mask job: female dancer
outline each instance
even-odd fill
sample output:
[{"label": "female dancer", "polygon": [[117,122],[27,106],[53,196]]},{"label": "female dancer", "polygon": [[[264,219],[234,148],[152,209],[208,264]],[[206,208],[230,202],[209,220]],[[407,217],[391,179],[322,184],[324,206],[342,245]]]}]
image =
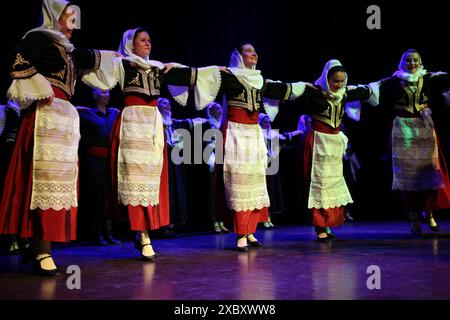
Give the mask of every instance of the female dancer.
[{"label": "female dancer", "polygon": [[405,209],[409,211],[410,229],[413,234],[422,234],[421,226],[417,215],[424,211],[430,229],[435,232],[440,232],[439,227],[433,217],[432,211],[450,207],[450,185],[445,160],[440,150],[431,113],[432,103],[430,90],[450,88],[450,78],[448,74],[427,72],[424,68],[420,54],[415,49],[409,49],[402,56],[397,70],[391,77],[381,81],[380,90],[380,104],[387,105],[389,110],[392,110],[394,116],[392,132],[392,153],[393,175],[392,190],[397,189],[401,191]]},{"label": "female dancer", "polygon": [[372,104],[376,104],[378,88],[375,82],[365,86],[347,86],[348,77],[346,71],[338,60],[333,59],[326,63],[321,76],[313,85],[308,85],[301,98],[306,99],[308,111],[312,119],[312,128],[305,137],[304,152],[304,168],[305,188],[308,198],[307,204],[312,213],[312,219],[319,241],[323,242],[335,237],[330,228],[344,224],[344,206],[353,202],[344,178],[342,159],[346,150],[348,138],[339,130],[346,108],[346,102],[350,101],[371,99]]},{"label": "female dancer", "polygon": [[207,69],[188,68],[177,64],[164,64],[158,61],[149,59],[152,46],[150,37],[147,31],[141,28],[126,30],[123,35],[119,50],[123,57],[117,58],[102,59],[101,72],[92,72],[85,75],[83,80],[86,84],[104,90],[111,90],[119,81],[121,88],[125,107],[113,126],[111,148],[113,197],[116,204],[118,203],[127,211],[131,229],[137,231],[135,242],[135,247],[140,251],[142,259],[152,262],[156,260],[156,253],[153,249],[147,230],[155,230],[170,224],[169,209],[169,196],[167,147],[164,141],[164,131],[161,113],[158,111],[157,104],[162,84],[168,84],[193,87],[203,77],[204,73],[213,73],[217,79],[219,75],[219,68]]},{"label": "female dancer", "polygon": [[[267,191],[266,181],[267,149],[265,145],[262,131],[258,123],[259,110],[262,103],[262,97],[279,100],[294,99],[301,95],[305,87],[304,83],[283,83],[264,80],[260,70],[256,69],[258,58],[255,48],[249,43],[245,43],[233,51],[228,69],[220,70],[220,79],[215,79],[211,76],[204,79],[210,79],[195,90],[196,102],[201,100],[197,96],[210,97],[214,100],[219,87],[225,98],[224,113],[221,126],[224,142],[224,152],[218,147],[216,154],[216,213],[224,219],[232,215],[234,231],[237,235],[236,251],[248,251],[248,247],[260,247],[261,243],[253,235],[259,222],[267,221],[270,203]],[[185,103],[179,94],[172,90],[176,100],[182,104]]]},{"label": "female dancer", "polygon": [[74,93],[75,79],[78,69],[96,70],[100,63],[100,53],[96,50],[75,49],[70,40],[73,31],[79,27],[79,8],[63,0],[44,0],[42,8],[43,20],[42,26],[28,31],[20,43],[13,51],[10,63],[10,73],[13,80],[7,95],[20,103],[22,121],[6,178],[0,209],[0,234],[16,234],[23,238],[33,238],[31,250],[26,254],[27,261],[32,259],[35,273],[42,275],[56,275],[57,269],[51,255],[51,241],[67,242],[76,238],[78,160],[77,153],[79,138],[79,117],[76,109],[69,101]]}]

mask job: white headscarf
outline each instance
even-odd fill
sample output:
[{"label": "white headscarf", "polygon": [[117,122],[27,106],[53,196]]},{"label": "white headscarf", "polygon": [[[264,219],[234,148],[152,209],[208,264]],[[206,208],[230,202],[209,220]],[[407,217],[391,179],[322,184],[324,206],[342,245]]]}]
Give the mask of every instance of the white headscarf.
[{"label": "white headscarf", "polygon": [[160,106],[160,102],[164,100],[168,100],[170,105],[170,102],[167,98],[159,97],[157,101],[158,109],[160,114],[161,114],[163,122],[163,124],[167,126],[171,126],[173,123],[171,110],[164,110],[163,112],[163,108]]},{"label": "white headscarf", "polygon": [[135,63],[145,70],[152,67],[156,67],[160,69],[164,69],[164,65],[162,62],[155,60],[150,60],[148,55],[143,58],[133,53],[133,42],[136,32],[139,28],[135,29],[131,29],[124,32],[121,43],[120,43],[118,51],[120,53],[124,56],[123,60],[127,60]]},{"label": "white headscarf", "polygon": [[222,114],[221,119],[217,120],[215,117],[210,114],[210,110],[213,106],[217,104],[220,105],[220,104],[214,101],[210,103],[209,103],[207,107],[207,111],[208,121],[213,128],[218,129],[219,129],[221,124],[221,120],[223,116],[223,109],[221,105],[222,110]]},{"label": "white headscarf", "polygon": [[[267,114],[263,113],[260,113],[258,116],[258,122],[260,126],[261,126],[261,122],[266,118],[268,118],[270,123],[268,128],[265,129],[261,127],[262,132],[263,132],[264,138],[270,140],[274,139],[276,137],[280,138],[278,139],[283,139],[281,135],[279,135],[276,131],[272,130],[271,125],[272,122],[270,118]],[[272,153],[269,149],[269,153],[272,154]]]},{"label": "white headscarf", "polygon": [[342,68],[342,65],[340,61],[336,59],[332,59],[327,62],[324,67],[321,77],[315,81],[315,85],[316,85],[320,86],[323,91],[327,92],[329,96],[333,99],[334,103],[339,104],[345,94],[348,80],[348,76],[346,72],[345,73],[345,79],[344,86],[336,92],[331,91],[328,84],[328,74],[330,69],[336,66],[341,66]]},{"label": "white headscarf", "polygon": [[270,118],[267,114],[263,113],[260,113],[258,116],[258,123],[261,124],[261,123],[265,118],[269,118],[270,123],[271,122]]},{"label": "white headscarf", "polygon": [[38,31],[40,32],[44,32],[54,40],[54,41],[65,47],[66,52],[70,52],[74,50],[74,46],[66,36],[61,32],[61,28],[59,23],[59,19],[67,5],[74,10],[77,15],[76,24],[76,30],[81,28],[80,22],[81,16],[80,18],[81,12],[79,7],[75,5],[71,5],[69,1],[63,0],[43,0],[42,9],[42,18],[43,22],[41,26],[30,30],[25,34],[23,38],[25,38],[27,34]]},{"label": "white headscarf", "polygon": [[[398,66],[398,70],[392,75],[409,82],[416,82],[428,72],[424,69],[421,58],[420,54],[415,50],[413,49],[408,49],[402,56],[400,62]],[[417,53],[419,56],[419,60],[420,66],[415,73],[410,73],[408,69],[406,67],[406,60],[405,62],[406,56],[411,53]]]},{"label": "white headscarf", "polygon": [[252,69],[247,69],[243,61],[242,56],[237,49],[233,49],[235,50],[232,52],[228,69],[234,74],[241,84],[247,87],[249,86],[257,89],[261,89],[263,87],[264,81],[260,70],[256,70],[256,65],[252,66]]}]

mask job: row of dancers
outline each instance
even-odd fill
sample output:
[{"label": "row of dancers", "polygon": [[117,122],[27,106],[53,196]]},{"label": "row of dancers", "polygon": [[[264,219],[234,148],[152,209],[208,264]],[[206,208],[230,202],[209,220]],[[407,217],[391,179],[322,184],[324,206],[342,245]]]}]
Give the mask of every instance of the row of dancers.
[{"label": "row of dancers", "polygon": [[120,86],[124,105],[112,125],[107,157],[110,173],[110,202],[116,218],[126,219],[136,235],[134,244],[143,260],[154,262],[158,259],[147,231],[170,225],[168,169],[169,162],[162,115],[157,106],[161,91],[165,86],[178,104],[186,107],[191,93],[196,110],[203,110],[214,101],[226,101],[220,128],[223,139],[223,163],[214,162],[215,209],[218,216],[229,217],[237,237],[235,249],[244,252],[263,245],[254,235],[258,223],[268,221],[269,198],[266,181],[268,150],[259,122],[261,106],[272,119],[281,102],[302,99],[311,118],[311,130],[304,135],[304,177],[308,208],[311,212],[318,241],[328,241],[336,235],[329,229],[343,224],[345,207],[353,201],[342,173],[342,160],[349,140],[339,128],[346,113],[358,114],[362,108],[350,108],[348,103],[360,100],[362,107],[382,105],[391,110],[393,116],[392,137],[393,189],[401,190],[414,234],[420,234],[419,212],[425,211],[432,226],[436,226],[431,211],[450,207],[449,181],[444,160],[440,152],[431,112],[432,108],[431,90],[450,87],[449,74],[426,71],[417,50],[408,50],[402,55],[397,71],[390,77],[364,85],[351,86],[348,82],[347,72],[338,59],[327,61],[320,77],[313,83],[299,81],[290,83],[264,79],[257,67],[258,55],[252,43],[244,43],[232,51],[229,66],[188,67],[177,63],[163,63],[149,58],[152,47],[149,33],[141,28],[127,30],[123,35],[117,52],[75,48],[70,41],[73,31],[80,26],[80,9],[64,0],[43,0],[43,25],[29,31],[13,50],[9,64],[12,81],[7,93],[8,98],[18,102],[21,109],[21,124],[6,177],[0,209],[0,233],[32,238],[32,244],[25,257],[34,264],[37,275],[56,275],[57,267],[51,255],[51,242],[67,242],[75,239],[78,201],[78,149],[80,137],[80,118],[77,110],[69,101],[73,95],[76,75],[81,73],[84,84],[103,91]]}]

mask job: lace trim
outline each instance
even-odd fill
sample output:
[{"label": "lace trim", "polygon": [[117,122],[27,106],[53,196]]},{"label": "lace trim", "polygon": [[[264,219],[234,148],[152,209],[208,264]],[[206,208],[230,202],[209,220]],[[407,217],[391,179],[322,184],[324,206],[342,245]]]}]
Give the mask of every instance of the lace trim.
[{"label": "lace trim", "polygon": [[228,207],[237,211],[242,211],[260,209],[263,207],[270,206],[270,203],[267,192],[264,167],[261,165],[256,174],[250,173],[233,173],[228,171],[224,167],[224,181]]},{"label": "lace trim", "polygon": [[30,101],[33,101],[47,98],[53,95],[53,91],[49,82],[43,75],[37,73],[30,78],[22,79],[14,79],[8,89],[7,94],[7,98],[18,101],[21,108],[24,109],[31,105]]},{"label": "lace trim", "polygon": [[52,193],[57,194],[66,193],[70,193],[74,191],[74,185],[71,183],[54,183],[46,182],[44,183],[40,182],[36,182],[34,186],[33,187],[33,191],[39,193]]},{"label": "lace trim", "polygon": [[146,207],[151,206],[155,206],[159,204],[159,184],[150,184],[128,183],[119,183],[119,200],[123,205],[144,206]]},{"label": "lace trim", "polygon": [[42,113],[38,120],[37,118],[36,125],[37,127],[41,127],[46,128],[51,130],[54,129],[64,132],[74,132],[75,134],[79,131],[76,130],[79,129],[79,124],[76,120],[79,118],[70,118],[62,116],[55,115],[51,115],[48,111]]},{"label": "lace trim", "polygon": [[435,177],[438,179],[434,180],[430,179],[430,180],[417,181],[417,179],[401,179],[394,177],[392,185],[392,190],[409,191],[417,191],[436,190],[444,187],[444,183],[442,177]]},{"label": "lace trim", "polygon": [[408,159],[403,161],[393,158],[393,181],[392,188],[402,190],[417,191],[432,190],[444,187],[444,180],[439,168],[439,163],[438,159],[426,159],[416,160]]},{"label": "lace trim", "polygon": [[326,165],[316,166],[315,169],[315,176],[319,178],[330,178],[341,177],[343,174],[342,160],[340,159],[335,160],[337,161],[327,161]]},{"label": "lace trim", "polygon": [[416,191],[435,190],[444,187],[444,179],[439,171],[429,171],[424,174],[420,174],[420,176],[410,174],[406,174],[402,175],[394,171],[394,176],[392,180],[392,190],[399,190]]},{"label": "lace trim", "polygon": [[350,194],[347,188],[345,190],[338,188],[326,190],[321,189],[317,188],[311,187],[308,202],[308,209],[314,208],[318,209],[325,208],[334,208],[346,205],[353,202]]},{"label": "lace trim", "polygon": [[267,191],[254,192],[234,191],[228,188],[225,188],[227,203],[228,207],[232,210],[238,211],[257,210],[270,206],[270,201],[268,196]]},{"label": "lace trim", "polygon": [[78,113],[75,108],[68,102],[59,98],[55,98],[51,106],[39,105],[39,116],[36,120],[36,124],[37,128],[43,127],[49,129],[56,129],[60,131],[67,132],[72,132],[76,135],[79,135],[79,117]]},{"label": "lace trim", "polygon": [[78,159],[78,152],[76,148],[70,147],[68,148],[59,146],[51,145],[39,145],[35,147],[35,152],[34,154],[35,160],[39,160],[52,161],[50,160],[67,161],[76,162]]},{"label": "lace trim", "polygon": [[229,163],[227,160],[227,163],[224,163],[224,172],[228,172],[231,174],[252,175],[256,174],[263,175],[265,174],[265,170],[267,162],[265,162],[261,161],[247,164],[241,164]]},{"label": "lace trim", "polygon": [[125,127],[124,125],[123,132],[124,136],[130,137],[141,138],[150,138],[154,136],[155,134],[155,129],[154,125],[150,124],[142,125],[130,123],[127,123]]},{"label": "lace trim", "polygon": [[33,184],[33,193],[32,200],[30,205],[30,209],[33,210],[39,208],[43,210],[51,209],[58,210],[65,209],[69,210],[71,206],[72,207],[77,207],[76,189],[74,183],[62,183],[38,182],[34,181]]},{"label": "lace trim", "polygon": [[[67,131],[72,132],[74,128],[73,120],[62,117],[47,117],[47,116],[43,114],[41,118],[36,122],[37,127],[43,127],[49,129],[56,129],[59,131]],[[61,118],[61,121],[58,121],[57,118]]]},{"label": "lace trim", "polygon": [[431,159],[438,159],[437,152],[438,151],[434,148],[425,148],[425,147],[422,149],[416,148],[400,147],[397,147],[393,148],[393,160],[394,158],[401,159],[422,160]]},{"label": "lace trim", "polygon": [[141,164],[158,166],[158,165],[162,166],[163,162],[163,158],[162,160],[161,157],[155,157],[155,154],[150,151],[142,150],[133,150],[121,148],[121,154],[122,158],[120,162],[122,164]]}]

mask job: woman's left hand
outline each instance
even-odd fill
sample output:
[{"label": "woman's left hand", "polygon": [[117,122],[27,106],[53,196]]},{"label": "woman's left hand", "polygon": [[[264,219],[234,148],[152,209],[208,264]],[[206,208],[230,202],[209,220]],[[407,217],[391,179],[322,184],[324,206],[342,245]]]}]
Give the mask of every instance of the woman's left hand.
[{"label": "woman's left hand", "polygon": [[227,67],[223,66],[219,66],[219,71],[222,71],[230,74],[231,73],[228,69]]},{"label": "woman's left hand", "polygon": [[168,63],[164,64],[164,72],[165,74],[171,70],[174,66],[174,64],[172,63]]}]

